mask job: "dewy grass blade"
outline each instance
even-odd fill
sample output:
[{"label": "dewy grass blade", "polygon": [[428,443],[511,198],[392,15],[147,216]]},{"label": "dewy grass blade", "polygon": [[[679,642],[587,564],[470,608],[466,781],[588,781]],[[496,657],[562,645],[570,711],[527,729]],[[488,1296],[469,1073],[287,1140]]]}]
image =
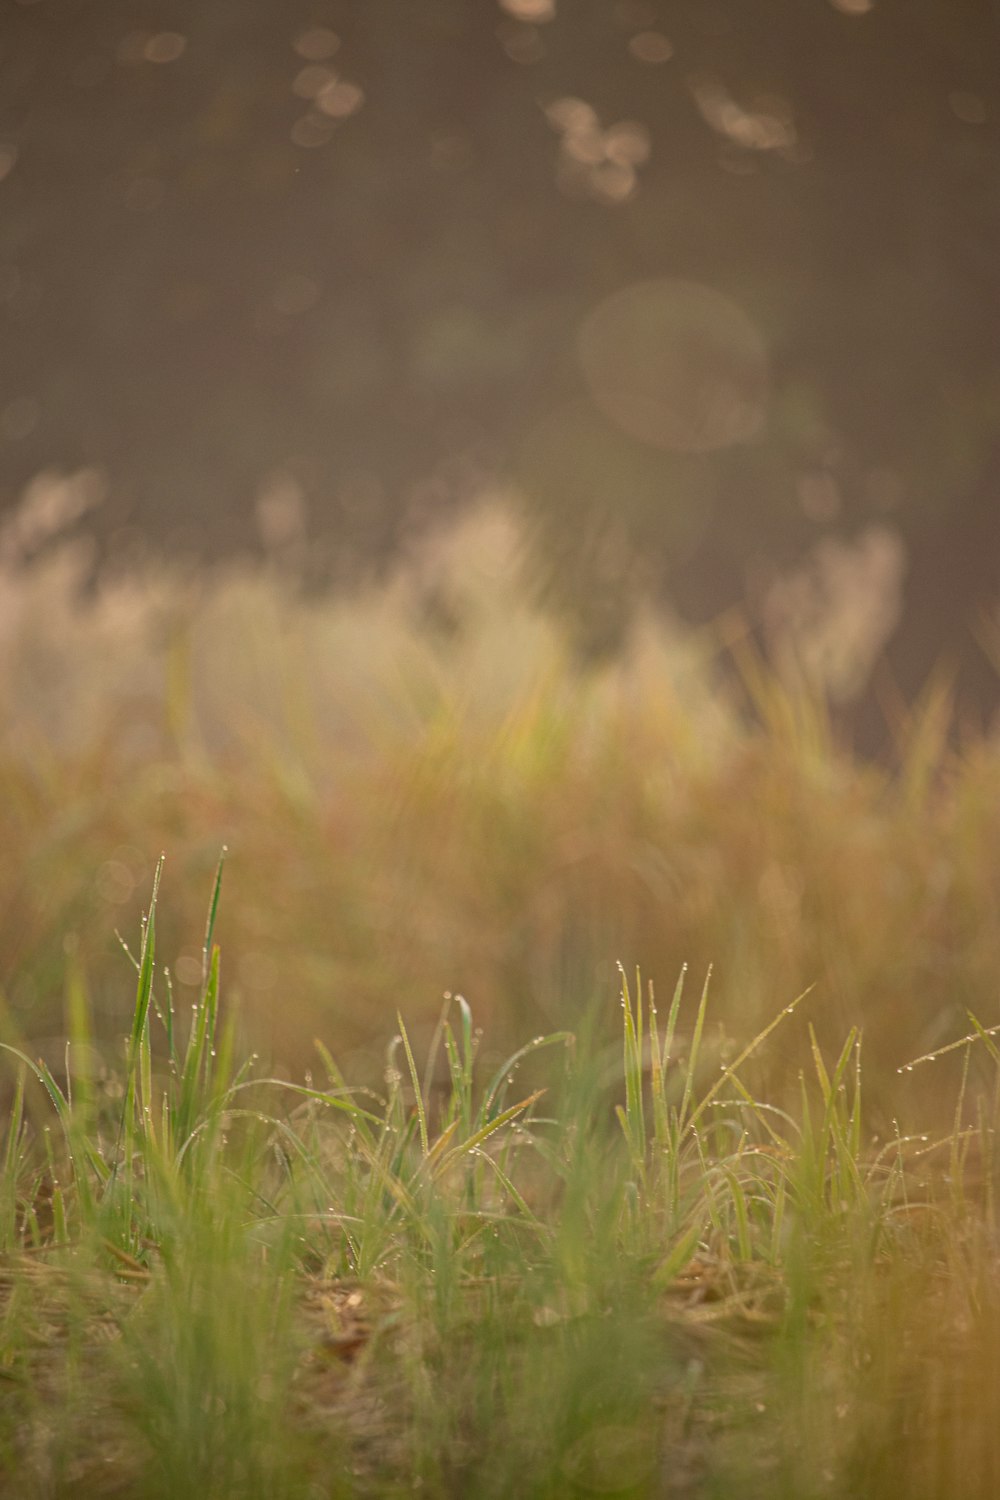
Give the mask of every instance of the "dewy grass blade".
[{"label": "dewy grass blade", "polygon": [[138,983],[129,1052],[129,1070],[133,1071],[140,1043],[146,1029],[152,989],[155,961],[155,934],[156,912],[159,887],[165,857],[161,854],[155,871],[151,899],[140,954]]},{"label": "dewy grass blade", "polygon": [[654,985],[650,980],[648,988],[649,1038],[650,1058],[650,1090],[653,1112],[653,1141],[657,1150],[663,1150],[669,1141],[669,1116],[666,1099],[666,1090]]},{"label": "dewy grass blade", "polygon": [[41,1058],[36,1064],[24,1052],[8,1043],[0,1043],[0,1049],[17,1058],[37,1079],[51,1099],[64,1130],[68,1131],[71,1123],[69,1101],[60,1088],[48,1067]]},{"label": "dewy grass blade", "polygon": [[436,1139],[425,1156],[423,1165],[430,1168],[436,1163],[451,1144],[457,1131],[459,1123],[458,1119],[453,1119]]},{"label": "dewy grass blade", "polygon": [[209,980],[210,963],[220,896],[224,864],[228,851],[224,844],[221,851],[216,871],[208,913],[202,955],[202,981],[203,989],[207,988]]},{"label": "dewy grass blade", "polygon": [[458,1007],[461,1020],[461,1031],[463,1047],[464,1083],[467,1089],[471,1092],[475,1051],[471,1008],[463,995],[455,995],[455,1002]]},{"label": "dewy grass blade", "polygon": [[161,854],[155,871],[149,910],[143,929],[143,936],[138,965],[138,978],[132,1027],[127,1054],[125,1088],[118,1128],[114,1160],[104,1182],[105,1189],[110,1189],[120,1169],[125,1168],[126,1189],[123,1199],[126,1217],[122,1224],[123,1235],[132,1238],[132,1199],[131,1188],[136,1121],[137,1075],[141,1072],[143,1076],[138,1083],[138,1094],[150,1107],[143,1117],[148,1127],[152,1129],[151,1090],[151,1065],[149,1060],[147,1031],[155,967],[156,929],[156,912],[159,887],[165,856]]},{"label": "dewy grass blade", "polygon": [[422,1095],[428,1102],[432,1096],[433,1083],[437,1061],[442,1043],[447,1016],[453,1001],[451,994],[446,993],[431,1039],[426,1056],[423,1077]]},{"label": "dewy grass blade", "polygon": [[543,1223],[532,1210],[509,1176],[493,1156],[475,1146],[471,1152],[491,1168],[505,1192],[518,1210],[522,1220],[528,1225],[542,1238],[550,1237],[553,1232],[550,1226]]},{"label": "dewy grass blade", "polygon": [[207,980],[196,1009],[188,1039],[180,1085],[180,1094],[177,1112],[176,1135],[178,1140],[185,1140],[193,1129],[198,1118],[207,1104],[212,1075],[212,1033],[217,1012],[220,968],[220,950],[215,946],[212,951]]},{"label": "dewy grass blade", "polygon": [[574,1033],[567,1031],[560,1031],[536,1037],[510,1055],[494,1074],[485,1091],[479,1113],[480,1124],[488,1124],[491,1109],[501,1094],[505,1085],[509,1083],[514,1071],[523,1059],[535,1052],[554,1045],[570,1043],[574,1040]]},{"label": "dewy grass blade", "polygon": [[640,1163],[645,1160],[646,1143],[643,1098],[643,1028],[641,978],[637,982],[636,1006],[633,1013],[632,1000],[624,968],[619,962],[618,966],[621,982],[621,1002],[623,1010],[623,1064],[626,1100],[625,1105],[626,1135],[635,1160]]},{"label": "dewy grass blade", "polygon": [[343,1075],[332,1054],[326,1045],[318,1038],[314,1040],[314,1044],[330,1079],[335,1088],[347,1092],[347,1086]]},{"label": "dewy grass blade", "polygon": [[856,1035],[854,1054],[855,1059],[854,1078],[854,1091],[849,1126],[849,1138],[851,1154],[856,1161],[861,1159],[861,1140],[862,1124],[861,1101],[861,1057],[862,1037],[859,1030]]},{"label": "dewy grass blade", "polygon": [[151,998],[155,963],[155,932],[157,897],[165,857],[161,853],[154,876],[150,905],[144,928],[140,953],[137,988],[132,1027],[128,1048],[125,1096],[119,1123],[116,1156],[120,1155],[123,1139],[128,1145],[127,1156],[131,1156],[131,1135],[134,1125],[134,1114],[136,1094],[136,1077],[142,1044],[146,1031]]},{"label": "dewy grass blade", "polygon": [[[685,1127],[690,1129],[717,1097],[721,1090],[735,1080],[737,1072],[763,1042],[798,1006],[812,992],[813,986],[809,986],[784,1008],[758,1033],[743,1048],[732,1063],[728,1064],[715,1083],[698,1103]],[[703,1010],[708,981],[706,978],[706,990],[703,994],[699,1017],[703,1020]],[[690,1063],[686,1086],[686,1095],[690,1082]],[[681,1125],[685,1125],[682,1108]],[[701,1034],[696,1026],[696,1036]]]},{"label": "dewy grass blade", "polygon": [[208,979],[205,987],[204,1006],[205,1019],[202,1064],[202,1074],[205,1085],[209,1084],[213,1070],[212,1062],[215,1055],[216,1036],[220,987],[220,973],[221,955],[219,947],[215,945],[212,949],[209,961]]},{"label": "dewy grass blade", "polygon": [[152,1065],[151,1047],[147,1028],[140,1041],[138,1074],[139,1078],[139,1103],[142,1121],[151,1143],[155,1145],[155,1130],[153,1110]]},{"label": "dewy grass blade", "polygon": [[472,1152],[497,1131],[528,1109],[542,1097],[547,1090],[540,1089],[505,1110],[493,1120],[446,1153],[435,1167],[434,1177],[441,1175],[454,1160],[463,1155]]},{"label": "dewy grass blade", "polygon": [[820,1050],[814,1028],[810,1021],[808,1028],[811,1052],[824,1103],[828,1108],[832,1092],[832,1086]]},{"label": "dewy grass blade", "polygon": [[902,1073],[911,1071],[921,1064],[934,1061],[974,1042],[1000,1035],[1000,1025],[983,1028],[971,1013],[966,1012],[976,1029],[971,1033],[932,1051],[921,1055],[898,1067],[897,1072]]},{"label": "dewy grass blade", "polygon": [[[71,1101],[84,1121],[89,1120],[91,1111],[93,1030],[88,992],[83,972],[77,962],[73,961],[69,966],[66,984],[66,1015],[69,1053],[83,1062],[82,1070],[77,1072],[75,1093]],[[67,1092],[71,1087],[71,1069],[67,1061]]]},{"label": "dewy grass blade", "polygon": [[167,996],[167,1002],[163,1019],[166,1034],[167,1054],[171,1068],[176,1067],[175,1034],[174,1030],[175,1014],[175,1004],[172,978],[169,969],[164,969],[164,979]]},{"label": "dewy grass blade", "polygon": [[8,1119],[2,1171],[4,1183],[13,1183],[24,1116],[24,1093],[27,1068],[23,1061],[18,1068],[13,1097]]},{"label": "dewy grass blade", "polygon": [[975,1036],[981,1042],[994,1063],[1000,1062],[1000,1051],[992,1038],[995,1028],[985,1029],[971,1011],[967,1011],[968,1018],[975,1030]]},{"label": "dewy grass blade", "polygon": [[397,1019],[414,1095],[423,1157],[426,1159],[429,1153],[429,1145],[425,1106],[421,1089],[421,1085],[407,1032],[400,1012],[397,1009]]},{"label": "dewy grass blade", "polygon": [[[712,1096],[711,1092],[701,1103],[689,1122],[687,1115],[693,1091],[695,1070],[704,1026],[712,969],[709,965],[703,986],[687,1061],[683,1093],[678,1116],[678,1133],[692,1126]],[[721,1086],[721,1079],[714,1089],[716,1093]]]},{"label": "dewy grass blade", "polygon": [[[227,1103],[238,1094],[247,1090],[270,1086],[305,1099],[313,1100],[348,1115],[355,1124],[370,1124],[384,1126],[384,1119],[364,1109],[349,1099],[338,1097],[335,1093],[318,1089],[275,1077],[262,1077],[253,1079],[249,1078],[237,1081],[225,1091],[224,1099]],[[368,1092],[359,1088],[356,1092],[363,1093]]]},{"label": "dewy grass blade", "polygon": [[682,965],[675,987],[667,1021],[660,1062],[661,1073],[665,1076],[672,1054],[672,1048],[683,997],[684,988],[687,972],[687,963]]}]

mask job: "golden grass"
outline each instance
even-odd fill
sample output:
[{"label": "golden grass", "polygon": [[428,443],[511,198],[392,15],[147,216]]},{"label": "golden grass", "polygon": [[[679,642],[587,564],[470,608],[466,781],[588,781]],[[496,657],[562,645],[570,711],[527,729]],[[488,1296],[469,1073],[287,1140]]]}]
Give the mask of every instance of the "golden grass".
[{"label": "golden grass", "polygon": [[166,850],[172,898],[160,946],[181,995],[194,995],[199,955],[181,937],[194,933],[220,845],[231,849],[221,936],[237,967],[226,982],[253,1044],[299,1064],[320,1034],[345,1058],[370,1048],[401,1008],[419,1038],[438,1012],[444,988],[466,993],[498,1046],[567,1020],[615,992],[617,959],[669,984],[683,960],[698,972],[714,964],[714,1012],[740,1036],[812,984],[811,1016],[822,1037],[839,1041],[849,1024],[864,1023],[868,1063],[882,1067],[890,1111],[897,1065],[966,1029],[966,1009],[989,1025],[996,1016],[996,933],[1000,928],[1000,752],[987,740],[953,753],[944,744],[945,707],[935,698],[916,711],[895,772],[873,768],[836,746],[820,706],[787,693],[748,658],[742,672],[753,719],[718,679],[719,646],[639,606],[623,654],[611,662],[578,660],[562,625],[527,601],[518,531],[501,507],[490,507],[455,530],[431,540],[390,578],[338,599],[311,598],[277,566],[236,565],[202,573],[156,567],[82,591],[86,559],[67,544],[35,562],[7,561],[0,635],[0,982],[15,1026],[40,1040],[62,1033],[67,971],[86,990],[101,1034],[125,1031],[114,929],[133,930],[157,855]]}]

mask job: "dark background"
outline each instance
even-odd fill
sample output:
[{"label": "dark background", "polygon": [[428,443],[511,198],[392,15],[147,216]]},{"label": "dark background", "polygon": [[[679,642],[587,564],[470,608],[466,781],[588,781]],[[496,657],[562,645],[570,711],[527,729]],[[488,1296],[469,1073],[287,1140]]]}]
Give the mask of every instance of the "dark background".
[{"label": "dark background", "polygon": [[[5,0],[0,34],[0,503],[11,508],[39,470],[98,468],[105,501],[83,520],[113,560],[151,548],[214,556],[261,546],[260,495],[279,495],[272,534],[299,524],[280,496],[301,499],[314,578],[348,579],[392,556],[403,540],[496,480],[513,484],[530,523],[540,581],[573,616],[585,645],[612,646],[633,586],[651,587],[697,622],[737,605],[757,619],[772,581],[830,536],[854,541],[874,525],[900,538],[906,565],[902,617],[855,713],[862,742],[891,690],[911,699],[940,659],[957,668],[962,703],[980,719],[994,711],[997,674],[975,636],[996,599],[1000,558],[1000,6],[992,0],[433,0]],[[737,398],[745,378],[762,419],[736,440],[642,441],[602,411],[580,363],[580,329],[610,295],[646,281],[698,283],[724,295],[720,325],[684,329],[684,360]],[[746,369],[729,308],[758,332],[767,370]]]}]

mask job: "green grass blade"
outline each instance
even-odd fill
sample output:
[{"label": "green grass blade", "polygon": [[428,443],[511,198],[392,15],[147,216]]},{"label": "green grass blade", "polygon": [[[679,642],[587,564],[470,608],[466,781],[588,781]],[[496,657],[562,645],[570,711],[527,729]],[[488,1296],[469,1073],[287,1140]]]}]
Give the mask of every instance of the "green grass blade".
[{"label": "green grass blade", "polygon": [[534,1092],[516,1104],[509,1107],[487,1124],[473,1133],[469,1138],[447,1152],[437,1165],[433,1176],[439,1177],[453,1161],[477,1148],[497,1131],[531,1107],[546,1091],[542,1089]]},{"label": "green grass blade", "polygon": [[809,986],[784,1008],[759,1032],[741,1050],[734,1061],[726,1067],[717,1080],[698,1104],[687,1123],[686,1128],[690,1129],[717,1097],[721,1090],[733,1082],[740,1068],[778,1026],[797,1009],[799,1005],[812,991],[815,986]]},{"label": "green grass blade", "polygon": [[[705,1020],[712,969],[709,965],[703,987],[688,1056],[682,1099],[678,1116],[678,1130],[682,1131],[689,1128],[700,1114],[711,1097],[711,1092],[689,1121],[687,1117],[693,1090],[695,1072]],[[716,1086],[716,1093],[721,1085],[721,1081]]]},{"label": "green grass blade", "polygon": [[216,871],[207,917],[202,956],[202,981],[203,989],[207,988],[209,980],[210,966],[221,888],[224,864],[228,851],[224,844],[221,851]]},{"label": "green grass blade", "polygon": [[164,859],[161,854],[156,868],[149,910],[145,927],[140,955],[138,981],[129,1050],[129,1073],[134,1070],[140,1043],[146,1029],[151,995],[155,963],[155,929],[157,900]]},{"label": "green grass blade", "polygon": [[625,1113],[628,1128],[627,1136],[634,1159],[638,1162],[645,1161],[646,1141],[643,1095],[643,1036],[641,982],[639,982],[634,1013],[627,977],[623,966],[619,963],[618,967],[621,980],[621,1002],[623,1010],[623,1066],[626,1098]]},{"label": "green grass blade", "polygon": [[491,1110],[504,1086],[509,1083],[514,1072],[522,1060],[533,1053],[551,1046],[572,1043],[576,1037],[573,1032],[563,1030],[536,1037],[510,1055],[496,1071],[488,1084],[479,1113],[480,1124],[485,1124],[489,1119]]},{"label": "green grass blade", "polygon": [[397,1009],[397,1019],[414,1095],[423,1157],[426,1159],[429,1153],[429,1144],[425,1106],[421,1089],[421,1085],[409,1039],[401,1014]]}]

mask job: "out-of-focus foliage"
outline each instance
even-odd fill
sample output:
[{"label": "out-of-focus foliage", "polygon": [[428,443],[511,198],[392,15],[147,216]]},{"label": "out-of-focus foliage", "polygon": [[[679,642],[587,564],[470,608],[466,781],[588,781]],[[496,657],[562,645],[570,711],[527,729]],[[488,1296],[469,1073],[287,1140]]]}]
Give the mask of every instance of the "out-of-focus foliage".
[{"label": "out-of-focus foliage", "polygon": [[182,1002],[201,981],[201,953],[183,944],[198,925],[220,845],[230,846],[222,935],[237,967],[226,986],[258,1043],[288,1060],[307,1056],[318,1033],[341,1055],[370,1047],[400,1006],[419,1029],[435,1020],[445,987],[467,994],[499,1045],[571,1019],[615,990],[617,959],[669,986],[683,960],[697,972],[715,964],[715,1013],[737,1037],[754,1030],[811,983],[810,1016],[826,1039],[863,1020],[870,1063],[889,1073],[879,1100],[891,1100],[895,1065],[965,1028],[967,1007],[989,1025],[995,1018],[1000,759],[995,741],[946,752],[948,702],[931,697],[908,726],[893,777],[837,750],[820,707],[781,688],[734,642],[758,725],[712,683],[719,647],[640,611],[618,661],[602,665],[575,661],[564,627],[525,603],[519,580],[525,547],[508,515],[498,507],[428,544],[387,584],[349,599],[309,601],[287,571],[229,566],[211,574],[147,571],[78,596],[83,559],[65,546],[34,567],[7,567],[0,598],[0,985],[18,1025],[40,1041],[61,1031],[67,968],[88,986],[103,1036],[120,1034],[121,956],[109,934],[134,929],[157,856],[165,849],[173,896],[157,940]]},{"label": "out-of-focus foliage", "polygon": [[[620,631],[625,584],[667,588],[688,616],[703,619],[746,597],[768,618],[777,573],[831,538],[866,546],[870,529],[898,534],[906,594],[890,666],[909,694],[942,648],[964,658],[967,686],[991,703],[995,679],[970,644],[969,617],[995,599],[1000,448],[1000,114],[1000,25],[988,0],[444,0],[174,0],[104,0],[100,6],[23,0],[8,7],[0,40],[0,305],[0,427],[6,501],[44,465],[103,465],[110,484],[97,525],[127,554],[141,530],[187,548],[247,546],[258,492],[291,487],[307,502],[314,567],[342,575],[390,548],[414,522],[450,508],[497,467],[517,475],[543,546],[546,578],[600,644]],[[581,363],[580,333],[611,296],[650,282],[699,286],[750,322],[767,357],[756,420],[707,423],[724,445],[647,443],[649,420],[621,427]],[[681,382],[703,379],[746,401],[746,366],[719,326],[703,323],[682,338]]]}]

